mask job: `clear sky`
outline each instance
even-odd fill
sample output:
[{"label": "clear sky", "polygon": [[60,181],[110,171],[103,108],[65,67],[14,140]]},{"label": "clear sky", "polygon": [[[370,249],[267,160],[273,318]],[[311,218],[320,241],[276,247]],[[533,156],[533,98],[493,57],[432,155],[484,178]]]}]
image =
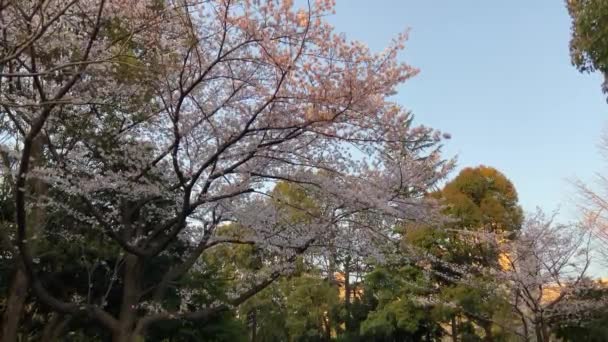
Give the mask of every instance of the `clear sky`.
[{"label": "clear sky", "polygon": [[417,122],[451,133],[452,138],[445,146],[446,155],[457,155],[459,168],[483,164],[498,168],[515,183],[524,210],[533,210],[537,205],[550,212],[561,207],[561,217],[568,219],[575,218],[574,203],[569,199],[575,193],[567,181],[576,177],[589,181],[595,172],[607,169],[597,149],[601,133],[608,123],[608,105],[600,89],[601,76],[580,74],[570,63],[569,54],[570,21],[564,2],[559,0],[442,0],[337,0],[337,13],[329,18],[338,32],[344,32],[348,38],[363,41],[376,51],[385,47],[396,34],[407,28],[411,29],[409,43],[401,56],[404,61],[420,69],[420,74],[402,86],[395,100],[415,113]]}]

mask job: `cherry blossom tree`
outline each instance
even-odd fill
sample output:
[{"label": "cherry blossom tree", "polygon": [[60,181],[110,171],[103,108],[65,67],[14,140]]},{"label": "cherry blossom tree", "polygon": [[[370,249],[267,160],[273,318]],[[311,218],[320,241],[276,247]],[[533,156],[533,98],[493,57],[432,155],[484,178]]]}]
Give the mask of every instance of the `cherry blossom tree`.
[{"label": "cherry blossom tree", "polygon": [[589,234],[579,227],[553,223],[553,217],[548,217],[540,210],[526,218],[519,236],[511,242],[500,243],[502,269],[498,274],[498,279],[505,287],[510,294],[509,299],[511,306],[522,322],[522,334],[527,340],[542,341],[550,341],[549,322],[574,317],[588,309],[590,303],[578,303],[581,305],[560,305],[565,299],[575,294],[589,283],[584,280],[590,263]]},{"label": "cherry blossom tree", "polygon": [[[608,261],[608,192],[608,180],[604,174],[598,172],[595,177],[594,182],[588,183],[578,180],[573,183],[579,195],[579,205],[581,216],[581,220],[586,228],[594,235],[594,249],[602,258],[604,262]],[[605,132],[602,137],[599,146],[602,155],[607,161],[608,155],[608,132]]]},{"label": "cherry blossom tree", "polygon": [[[376,241],[391,239],[392,228],[400,221],[427,221],[438,217],[434,203],[422,195],[453,166],[438,153],[442,134],[430,128],[413,126],[411,114],[387,99],[404,82],[418,71],[396,59],[407,36],[401,33],[382,53],[372,53],[366,46],[335,33],[324,17],[334,9],[332,0],[317,0],[298,10],[291,1],[219,0],[42,0],[38,1],[0,1],[0,21],[4,27],[0,39],[0,112],[4,179],[10,184],[14,216],[2,222],[2,235],[17,265],[21,278],[39,301],[61,314],[87,317],[108,330],[116,341],[131,341],[145,335],[148,326],[162,321],[183,320],[201,321],[247,300],[289,270],[294,260],[311,247],[322,248],[326,236],[339,236],[342,228],[356,229],[357,247],[373,252]],[[87,249],[86,239],[94,236],[113,253],[112,258],[87,260],[89,285],[87,291],[61,295],[50,289],[36,251],[36,241],[47,239],[48,217],[64,217],[57,229],[68,243]],[[197,306],[192,298],[208,295],[179,281],[204,266],[200,257],[217,245],[254,245],[273,259],[224,296]],[[308,220],[288,220],[293,213],[272,200],[272,188],[279,180],[313,189],[326,208],[323,213],[307,212]],[[221,227],[236,222],[241,230],[227,234]],[[117,310],[109,309],[109,294],[117,294]],[[168,295],[179,297],[178,304],[166,302]],[[157,270],[155,278],[146,274],[152,264]],[[362,217],[377,217],[372,227]],[[24,294],[11,293],[17,299]]]},{"label": "cherry blossom tree", "polygon": [[[12,199],[14,209],[19,207],[11,217],[3,217],[2,238],[9,252],[15,252],[8,240],[15,227],[11,227],[15,220],[25,220],[25,203],[23,199],[27,188],[33,195],[46,193],[46,184],[35,179],[27,180],[24,173],[20,178],[15,178],[19,162],[18,155],[22,153],[26,158],[22,160],[26,171],[31,163],[40,167],[46,150],[42,147],[50,132],[41,133],[50,114],[68,104],[86,100],[86,96],[70,98],[75,93],[87,94],[84,83],[79,82],[88,66],[118,55],[120,48],[116,43],[112,49],[109,44],[94,44],[97,40],[102,39],[101,32],[103,3],[69,1],[25,2],[10,1],[0,3],[0,14],[3,30],[0,56],[0,65],[2,94],[2,139],[3,183],[11,185],[6,197]],[[3,321],[3,340],[14,340],[18,321],[23,305],[28,283],[23,263],[19,262],[13,280]],[[30,229],[21,231],[21,236],[35,236],[34,231],[38,231],[44,220],[43,211],[33,209],[28,212]],[[14,241],[24,240],[13,236]]]}]

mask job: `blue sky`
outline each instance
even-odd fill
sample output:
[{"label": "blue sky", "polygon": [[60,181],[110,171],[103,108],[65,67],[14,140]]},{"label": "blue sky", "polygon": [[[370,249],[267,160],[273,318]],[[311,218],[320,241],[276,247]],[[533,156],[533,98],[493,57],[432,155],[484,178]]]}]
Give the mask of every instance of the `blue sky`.
[{"label": "blue sky", "polygon": [[533,210],[537,205],[549,212],[560,208],[562,219],[575,219],[573,191],[567,180],[576,178],[591,180],[595,172],[606,169],[597,147],[601,133],[608,123],[608,105],[600,89],[601,76],[580,74],[570,63],[569,54],[570,20],[563,0],[521,0],[499,1],[465,0],[337,0],[336,15],[329,18],[338,32],[344,32],[349,39],[361,40],[378,52],[399,32],[410,27],[410,39],[401,59],[421,70],[419,75],[402,86],[395,100],[414,112],[417,122],[451,133],[452,138],[445,146],[446,156],[458,155],[458,168],[483,164],[498,168],[512,180],[518,190],[521,203],[525,210]]}]

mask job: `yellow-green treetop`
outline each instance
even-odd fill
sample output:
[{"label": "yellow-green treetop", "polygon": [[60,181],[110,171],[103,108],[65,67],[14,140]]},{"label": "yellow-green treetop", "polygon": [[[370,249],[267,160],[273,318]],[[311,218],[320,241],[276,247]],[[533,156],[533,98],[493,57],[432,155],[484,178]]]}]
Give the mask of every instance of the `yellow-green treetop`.
[{"label": "yellow-green treetop", "polygon": [[477,230],[482,228],[492,232],[505,232],[518,230],[521,225],[523,218],[522,210],[518,203],[518,195],[513,183],[502,173],[494,168],[482,165],[474,168],[469,167],[462,170],[456,178],[447,184],[442,191],[434,195],[446,202],[446,213],[457,220],[457,224],[460,228]]}]

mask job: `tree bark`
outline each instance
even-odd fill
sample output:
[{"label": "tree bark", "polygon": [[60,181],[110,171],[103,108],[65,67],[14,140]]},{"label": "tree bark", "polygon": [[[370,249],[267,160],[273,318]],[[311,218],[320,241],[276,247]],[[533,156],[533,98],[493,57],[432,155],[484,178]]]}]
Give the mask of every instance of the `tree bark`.
[{"label": "tree bark", "polygon": [[349,333],[353,331],[352,323],[351,306],[351,293],[352,291],[350,281],[350,257],[346,257],[344,263],[344,302],[346,315],[345,320],[345,330]]},{"label": "tree bark", "polygon": [[534,327],[535,331],[536,339],[537,342],[549,342],[550,340],[550,334],[547,327],[542,313],[541,313],[535,318],[534,323]]},{"label": "tree bark", "polygon": [[548,328],[544,322],[543,323],[541,329],[542,329],[542,333],[544,337],[544,341],[549,342],[551,340],[550,335]]},{"label": "tree bark", "polygon": [[541,332],[540,326],[537,323],[535,326],[536,342],[544,342],[543,336]]},{"label": "tree bark", "polygon": [[16,342],[17,340],[20,319],[23,314],[25,302],[27,297],[29,282],[22,265],[19,265],[14,275],[9,291],[7,299],[7,303],[2,322],[2,336],[1,340],[7,342]]},{"label": "tree bark", "polygon": [[71,320],[71,316],[68,316],[54,313],[56,314],[51,314],[51,317],[47,323],[42,333],[41,341],[46,342],[50,342],[59,341],[59,338]]},{"label": "tree bark", "polygon": [[523,328],[523,334],[525,337],[526,341],[528,341],[530,336],[529,337],[529,332],[527,320],[526,320],[525,316],[521,315],[521,319]]},{"label": "tree bark", "polygon": [[257,342],[257,310],[254,309],[252,312],[252,316],[251,327],[252,331],[251,336],[251,342]]},{"label": "tree bark", "polygon": [[453,342],[458,342],[458,335],[457,326],[456,315],[453,315],[451,319],[451,325],[452,331],[451,333]]},{"label": "tree bark", "polygon": [[323,325],[323,329],[325,336],[325,337],[324,341],[329,342],[331,341],[331,326],[330,322],[329,317],[324,317],[323,320],[324,324]]},{"label": "tree bark", "polygon": [[482,327],[484,331],[484,336],[485,334],[483,341],[488,342],[492,342],[494,341],[492,333],[492,324],[490,323],[483,323]]},{"label": "tree bark", "polygon": [[[16,251],[13,251],[14,255],[12,260],[14,260],[16,270],[11,283],[7,299],[7,305],[3,316],[1,341],[10,342],[17,341],[17,337],[20,321],[24,311],[24,308],[28,293],[29,281],[23,264]],[[28,238],[41,232],[45,223],[46,217],[45,210],[35,206],[30,215],[29,229],[30,233]],[[42,137],[38,137],[32,141],[31,156],[33,166],[44,166],[43,145]],[[30,189],[32,196],[35,198],[46,194],[48,190],[48,186],[42,181],[35,179],[30,179],[27,184]],[[35,250],[34,245],[31,250]]]},{"label": "tree bark", "polygon": [[[137,307],[139,300],[141,283],[140,282],[142,270],[141,263],[141,259],[134,255],[130,254],[125,257],[123,292],[118,328],[113,335],[113,342],[137,342],[143,339],[135,332],[136,314]],[[142,335],[145,332],[137,332]]]}]

